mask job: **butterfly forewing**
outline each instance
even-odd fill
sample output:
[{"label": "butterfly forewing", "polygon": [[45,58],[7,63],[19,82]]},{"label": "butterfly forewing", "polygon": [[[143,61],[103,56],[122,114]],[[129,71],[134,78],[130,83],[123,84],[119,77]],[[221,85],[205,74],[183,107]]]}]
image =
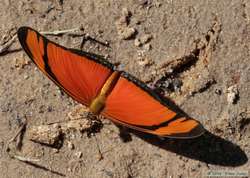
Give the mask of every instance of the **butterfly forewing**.
[{"label": "butterfly forewing", "polygon": [[83,104],[88,105],[98,94],[103,85],[112,72],[112,69],[100,64],[96,61],[87,57],[77,54],[48,40],[37,32],[27,27],[21,27],[18,32],[18,36],[21,44],[24,49],[30,57],[40,69],[44,73],[52,80],[58,85],[64,89],[64,91],[74,98],[74,99]]}]

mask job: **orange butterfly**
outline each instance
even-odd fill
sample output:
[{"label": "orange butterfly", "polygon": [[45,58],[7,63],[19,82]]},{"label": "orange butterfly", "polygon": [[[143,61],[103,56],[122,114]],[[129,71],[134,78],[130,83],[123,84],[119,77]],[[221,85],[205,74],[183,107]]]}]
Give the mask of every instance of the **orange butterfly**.
[{"label": "orange butterfly", "polygon": [[89,53],[83,52],[80,53],[71,49],[68,49],[49,40],[34,30],[28,27],[21,27],[18,31],[18,37],[23,49],[44,74],[48,76],[52,81],[60,87],[75,100],[89,107],[90,111],[97,115],[100,114],[110,119],[114,122],[137,130],[161,136],[180,138],[190,138],[199,136],[205,131],[200,123],[193,119],[185,117],[174,111],[143,83],[137,80],[125,72],[114,70],[114,66],[110,63],[95,56]]}]

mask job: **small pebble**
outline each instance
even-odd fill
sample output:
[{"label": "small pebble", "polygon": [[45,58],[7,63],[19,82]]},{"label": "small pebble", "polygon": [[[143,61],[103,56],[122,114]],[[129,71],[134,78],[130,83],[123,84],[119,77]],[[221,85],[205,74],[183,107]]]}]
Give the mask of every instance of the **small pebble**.
[{"label": "small pebble", "polygon": [[184,168],[186,164],[183,162],[181,164],[180,162],[180,167],[183,168]]},{"label": "small pebble", "polygon": [[149,51],[151,49],[151,45],[150,44],[146,44],[143,46],[144,50]]},{"label": "small pebble", "polygon": [[122,16],[128,17],[132,14],[131,13],[127,8],[123,8],[122,11]]},{"label": "small pebble", "polygon": [[80,152],[76,152],[75,155],[79,160],[82,156],[82,152],[78,151]]},{"label": "small pebble", "polygon": [[140,39],[141,43],[144,44],[148,42],[152,39],[152,35],[148,34],[143,35]]},{"label": "small pebble", "polygon": [[152,60],[151,62],[148,58],[144,58],[144,59],[138,61],[138,64],[141,66],[145,67],[146,66],[150,66],[152,64]]},{"label": "small pebble", "polygon": [[53,153],[58,153],[59,151],[59,149],[54,148],[52,149]]},{"label": "small pebble", "polygon": [[139,39],[137,37],[134,42],[134,45],[137,47],[141,46],[141,43]]},{"label": "small pebble", "polygon": [[159,6],[160,8],[162,4],[160,2],[156,1],[155,3],[155,7],[159,8]]},{"label": "small pebble", "polygon": [[14,59],[15,63],[15,67],[21,69],[19,68],[24,68],[25,66],[30,64],[30,60],[29,60],[24,57],[19,57],[21,58],[16,58]]},{"label": "small pebble", "polygon": [[28,75],[24,75],[24,78],[25,80],[29,78],[29,76]]},{"label": "small pebble", "polygon": [[48,106],[47,110],[48,112],[52,112],[53,110],[52,106]]},{"label": "small pebble", "polygon": [[237,101],[239,97],[239,93],[238,89],[236,85],[232,85],[234,86],[230,86],[227,90],[228,96],[227,94],[227,99],[228,103],[232,104],[236,104]]},{"label": "small pebble", "polygon": [[132,27],[128,27],[129,22],[129,18],[131,15],[130,11],[126,8],[123,8],[122,11],[122,16],[115,22],[118,33],[120,39],[126,40],[132,38],[136,33],[136,29]]},{"label": "small pebble", "polygon": [[136,31],[135,28],[131,27],[126,27],[122,28],[122,29],[118,31],[118,34],[121,39],[126,40],[131,38],[135,35]]},{"label": "small pebble", "polygon": [[219,89],[215,89],[215,93],[218,95],[221,95],[222,91]]},{"label": "small pebble", "polygon": [[123,27],[127,27],[128,23],[128,21],[126,17],[124,16],[120,17],[116,22],[116,25],[117,29],[121,29]]},{"label": "small pebble", "polygon": [[196,171],[196,167],[194,166],[192,166],[191,169],[192,172]]},{"label": "small pebble", "polygon": [[75,149],[74,148],[74,144],[72,142],[68,142],[68,148],[71,150]]},{"label": "small pebble", "polygon": [[57,145],[60,141],[61,131],[58,125],[59,124],[54,124],[53,126],[49,127],[47,125],[33,126],[29,129],[27,135],[30,140],[41,143],[53,146],[57,146]]}]

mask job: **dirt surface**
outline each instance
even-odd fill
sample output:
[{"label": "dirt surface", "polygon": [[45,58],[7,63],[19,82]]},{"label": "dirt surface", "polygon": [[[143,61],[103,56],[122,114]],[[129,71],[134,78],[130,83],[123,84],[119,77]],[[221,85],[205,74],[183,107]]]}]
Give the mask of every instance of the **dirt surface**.
[{"label": "dirt surface", "polygon": [[[57,0],[0,0],[0,45],[6,43],[15,33],[20,26],[29,26],[40,31],[52,31],[84,27],[83,33],[110,46],[106,47],[96,42],[89,40],[83,45],[83,50],[105,56],[107,60],[152,86],[162,94],[170,98],[184,111],[189,115],[200,120],[208,132],[196,139],[188,140],[163,139],[135,132],[131,133],[131,139],[125,143],[119,136],[119,129],[108,120],[104,120],[103,128],[94,136],[88,137],[86,133],[72,132],[67,133],[59,149],[29,141],[25,133],[21,150],[14,153],[26,158],[35,159],[31,164],[12,158],[6,151],[8,142],[18,129],[26,115],[27,119],[27,130],[33,126],[66,120],[68,114],[78,105],[41,73],[22,51],[18,42],[14,42],[10,48],[0,55],[0,178],[29,177],[43,178],[48,177],[122,177],[126,178],[139,177],[147,178],[204,177],[208,174],[217,171],[224,173],[245,173],[245,178],[250,171],[250,164],[248,160],[250,155],[250,46],[250,2],[246,0],[199,1],[195,0],[183,1],[143,0],[117,1],[103,0],[89,1],[73,0],[69,1]],[[82,37],[66,35],[47,37],[65,46],[80,49]],[[100,160],[99,148],[104,158]]]}]

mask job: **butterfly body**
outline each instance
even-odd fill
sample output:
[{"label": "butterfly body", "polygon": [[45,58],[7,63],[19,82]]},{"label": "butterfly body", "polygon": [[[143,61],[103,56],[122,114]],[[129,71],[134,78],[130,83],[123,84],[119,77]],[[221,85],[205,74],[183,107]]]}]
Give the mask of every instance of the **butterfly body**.
[{"label": "butterfly body", "polygon": [[91,112],[97,115],[99,115],[101,112],[105,107],[105,103],[107,98],[109,94],[112,90],[116,83],[120,75],[120,72],[116,71],[115,70],[107,80],[103,86],[98,96],[96,98],[95,97],[91,103],[89,108]]},{"label": "butterfly body", "polygon": [[180,138],[191,138],[199,136],[204,132],[202,125],[197,121],[184,115],[172,108],[169,104],[164,101],[155,93],[142,82],[125,72],[114,70],[114,66],[110,63],[92,54],[75,50],[68,49],[49,40],[34,30],[28,27],[21,27],[18,31],[18,38],[24,50],[41,71],[57,85],[61,88],[76,101],[89,107],[90,111],[94,113],[103,115],[112,121],[119,124],[144,132],[161,136]]}]

